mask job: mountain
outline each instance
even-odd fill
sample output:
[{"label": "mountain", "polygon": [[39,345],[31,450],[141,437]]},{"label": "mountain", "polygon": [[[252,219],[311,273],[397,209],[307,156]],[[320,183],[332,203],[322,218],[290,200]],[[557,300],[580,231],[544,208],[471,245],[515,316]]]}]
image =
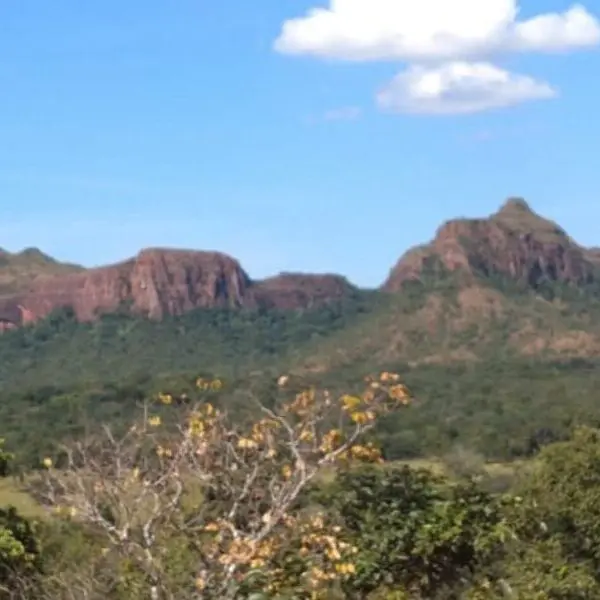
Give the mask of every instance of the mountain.
[{"label": "mountain", "polygon": [[159,320],[167,315],[178,315],[200,308],[276,308],[301,309],[356,293],[356,289],[342,277],[335,275],[284,274],[261,281],[252,281],[238,261],[222,253],[151,248],[143,250],[136,256],[118,264],[88,270],[62,267],[55,269],[54,276],[22,278],[19,290],[0,298],[0,320],[18,326],[44,317],[57,309],[71,307],[80,321],[92,320],[100,315],[126,309],[136,314]]},{"label": "mountain", "polygon": [[[492,457],[526,456],[541,440],[564,438],[573,423],[600,423],[600,250],[581,246],[556,224],[535,213],[524,200],[512,198],[487,218],[455,219],[442,224],[429,243],[406,251],[377,290],[360,290],[338,275],[284,273],[262,280],[253,280],[236,259],[220,253],[148,248],[123,263],[92,269],[58,266],[59,273],[13,270],[11,291],[0,298],[0,319],[10,331],[0,336],[0,435],[40,456],[40,444],[74,434],[91,421],[123,422],[136,401],[158,390],[185,390],[198,374],[225,378],[236,410],[247,405],[250,394],[269,394],[279,374],[288,373],[336,390],[353,390],[365,374],[384,369],[398,371],[419,397],[412,410],[385,424],[380,436],[390,456],[402,457],[444,453],[460,442]],[[45,438],[50,421],[54,434]]]},{"label": "mountain", "polygon": [[392,269],[381,289],[388,297],[382,309],[364,316],[348,328],[311,349],[299,370],[322,372],[359,365],[380,366],[403,362],[413,365],[435,363],[473,362],[501,356],[534,356],[542,358],[595,357],[600,355],[600,254],[597,249],[586,249],[578,244],[558,225],[536,214],[523,199],[511,198],[499,210],[488,218],[451,220],[442,225],[431,242],[408,251]]},{"label": "mountain", "polygon": [[438,231],[433,241],[428,245],[409,251],[392,270],[383,288],[388,291],[398,291],[406,280],[418,279],[426,268],[443,269],[473,277],[503,276],[528,285],[534,288],[546,282],[559,282],[577,285],[590,284],[598,275],[596,262],[600,259],[599,252],[580,247],[558,225],[536,214],[523,199],[514,198],[508,200],[497,213],[486,219],[460,219],[447,222]]},{"label": "mountain", "polygon": [[36,315],[22,305],[15,296],[17,294],[43,278],[81,272],[83,268],[77,265],[62,263],[45,254],[36,248],[27,248],[17,253],[12,253],[0,248],[0,332],[22,324],[31,322],[36,319]]},{"label": "mountain", "polygon": [[[600,344],[595,326],[573,308],[584,302],[593,313],[596,309],[600,284],[600,250],[581,247],[561,227],[535,213],[522,198],[510,198],[489,218],[451,220],[440,226],[432,242],[410,250],[401,257],[379,290],[379,308],[340,334],[339,346],[334,338],[313,352],[311,368],[319,370],[328,363],[365,355],[377,360],[443,361],[476,359],[486,347],[493,347],[502,331],[502,349],[528,353],[546,351],[565,354],[595,354]],[[0,253],[0,321],[8,328],[38,320],[63,307],[71,307],[78,321],[90,321],[102,314],[126,311],[156,320],[202,308],[304,310],[357,296],[362,292],[341,276],[285,273],[260,281],[252,280],[236,259],[218,252],[150,248],[118,264],[91,269],[62,264],[34,249],[15,254]]]},{"label": "mountain", "polygon": [[17,253],[12,253],[0,248],[0,297],[9,294],[13,294],[22,290],[41,277],[62,275],[83,270],[80,266],[59,262],[35,248],[27,248]]}]

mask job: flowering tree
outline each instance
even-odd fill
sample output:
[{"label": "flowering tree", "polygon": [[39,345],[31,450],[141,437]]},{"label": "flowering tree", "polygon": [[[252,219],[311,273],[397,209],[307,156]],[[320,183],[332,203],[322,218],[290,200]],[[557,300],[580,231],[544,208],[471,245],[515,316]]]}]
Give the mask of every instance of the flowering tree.
[{"label": "flowering tree", "polygon": [[[0,600],[11,600],[26,597],[27,588],[25,583],[31,575],[39,573],[39,547],[32,524],[13,507],[0,506]],[[14,455],[4,449],[4,439],[0,438],[0,478],[8,476],[10,469],[10,463],[14,459]]]},{"label": "flowering tree", "polygon": [[[322,513],[300,506],[300,493],[325,469],[351,461],[381,461],[379,453],[371,443],[359,444],[360,438],[373,427],[379,417],[409,403],[409,393],[396,374],[383,373],[376,379],[368,378],[363,394],[337,396],[308,387],[272,409],[258,403],[258,420],[244,427],[209,402],[160,394],[154,403],[145,405],[139,418],[124,435],[118,437],[107,427],[99,437],[86,439],[66,450],[65,464],[56,469],[50,459],[45,460],[46,469],[38,493],[57,513],[86,526],[101,540],[102,547],[93,575],[82,584],[81,597],[115,597],[163,599],[194,598],[201,600],[286,596],[313,598],[330,597],[336,584],[353,573],[355,548],[337,538],[338,529]],[[220,390],[221,382],[198,379],[200,393]],[[284,375],[278,383],[284,395],[290,380]],[[74,585],[65,573],[64,586]]]}]

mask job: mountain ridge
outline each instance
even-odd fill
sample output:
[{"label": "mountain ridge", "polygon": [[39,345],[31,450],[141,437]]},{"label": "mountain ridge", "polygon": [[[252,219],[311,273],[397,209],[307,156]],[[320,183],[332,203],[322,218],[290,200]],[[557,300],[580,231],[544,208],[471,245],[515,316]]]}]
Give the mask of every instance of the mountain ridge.
[{"label": "mountain ridge", "polygon": [[[283,273],[260,280],[253,280],[237,259],[221,252],[150,247],[142,250],[135,256],[115,264],[87,269],[74,265],[64,265],[33,248],[14,255],[0,251],[0,283],[7,278],[7,263],[12,274],[11,287],[8,292],[0,287],[0,321],[7,326],[19,326],[44,317],[58,308],[72,306],[77,318],[83,321],[95,319],[101,314],[125,309],[155,319],[181,314],[198,308],[265,309],[299,310],[350,297],[362,291],[345,277],[335,274]],[[479,279],[506,278],[535,292],[548,283],[582,288],[600,282],[600,249],[581,247],[559,226],[534,212],[524,199],[515,197],[507,199],[497,212],[486,218],[463,218],[444,221],[430,242],[410,249],[402,255],[378,290],[385,294],[403,294],[407,284],[442,279],[449,274],[464,288],[478,291],[463,291],[462,298],[469,296],[471,309],[486,311],[491,301],[489,292],[482,293]],[[18,277],[18,268],[23,269],[23,277]]]}]

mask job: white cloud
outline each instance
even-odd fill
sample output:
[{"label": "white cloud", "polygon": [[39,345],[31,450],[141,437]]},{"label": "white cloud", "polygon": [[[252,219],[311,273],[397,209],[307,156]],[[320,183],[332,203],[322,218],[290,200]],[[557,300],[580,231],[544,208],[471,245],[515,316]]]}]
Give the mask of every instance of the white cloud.
[{"label": "white cloud", "polygon": [[548,52],[569,50],[593,46],[600,42],[600,22],[581,5],[575,5],[563,13],[545,13],[523,21],[518,21],[519,7],[516,0],[355,0],[330,0],[329,8],[313,8],[305,16],[286,21],[274,47],[280,53],[309,55],[355,61],[384,60],[433,61],[477,58],[500,52],[517,51]]},{"label": "white cloud", "polygon": [[348,106],[329,110],[325,112],[324,119],[328,121],[345,120],[355,120],[360,116],[362,111],[359,107],[353,106]]},{"label": "white cloud", "polygon": [[511,73],[486,62],[452,62],[436,68],[413,66],[396,76],[377,96],[377,102],[380,108],[394,112],[418,114],[465,114],[506,107],[529,101],[552,98],[557,95],[557,91],[548,84],[524,75]]}]

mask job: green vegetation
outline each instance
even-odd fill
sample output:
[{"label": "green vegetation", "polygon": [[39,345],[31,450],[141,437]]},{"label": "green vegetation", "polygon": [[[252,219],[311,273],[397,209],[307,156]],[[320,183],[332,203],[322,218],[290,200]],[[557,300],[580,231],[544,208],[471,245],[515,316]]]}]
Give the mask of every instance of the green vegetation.
[{"label": "green vegetation", "polygon": [[[52,517],[23,519],[14,509],[0,510],[0,598],[61,600],[76,592],[92,599],[194,598],[238,598],[242,600],[306,600],[317,598],[360,600],[466,600],[521,599],[592,600],[600,597],[599,560],[600,430],[579,428],[569,440],[544,447],[533,463],[515,470],[510,486],[498,493],[477,475],[449,476],[416,466],[340,463],[334,476],[314,481],[284,511],[293,527],[281,524],[247,557],[232,540],[221,542],[222,556],[230,556],[244,576],[227,588],[218,588],[218,580],[198,571],[202,547],[211,548],[212,532],[217,515],[230,513],[244,478],[236,479],[237,469],[219,475],[200,497],[191,496],[181,504],[181,518],[153,521],[153,538],[161,559],[149,563],[136,549],[141,541],[132,522],[130,544],[111,537],[110,532],[132,514],[143,525],[155,503],[140,503],[144,488],[164,494],[162,507],[170,505],[173,489],[164,483],[165,476],[174,472],[159,463],[139,476],[149,480],[160,475],[163,488],[137,486],[128,449],[121,445],[113,454],[123,472],[110,471],[107,454],[97,473],[81,466],[64,472],[52,467],[47,482],[63,483],[65,496],[55,500],[66,509]],[[273,506],[251,493],[235,526],[244,535],[252,535],[255,510],[260,514]],[[103,525],[80,511],[86,500],[122,509]],[[243,475],[256,466],[256,459],[249,455],[238,463]],[[212,485],[225,485],[234,496],[209,493]],[[95,489],[94,482],[105,486],[107,505]],[[285,476],[292,486],[302,471]],[[33,488],[39,496],[45,476]],[[190,533],[196,544],[182,543]],[[258,568],[245,568],[255,559]]]},{"label": "green vegetation", "polygon": [[[579,425],[600,423],[598,395],[600,370],[594,357],[527,356],[506,350],[495,359],[481,351],[479,360],[410,363],[397,354],[381,366],[394,366],[416,397],[408,409],[382,417],[370,438],[391,462],[383,466],[341,465],[305,490],[291,509],[294,515],[321,513],[340,541],[359,550],[327,590],[325,598],[386,600],[529,598],[571,600],[600,598],[595,539],[600,435],[593,429],[575,429]],[[260,398],[267,407],[277,402],[279,374],[291,372],[290,389],[318,383],[334,392],[360,389],[363,373],[352,360],[322,371],[292,367],[309,364],[315,347],[340,343],[352,328],[362,332],[383,315],[405,310],[407,320],[427,304],[426,290],[415,287],[400,303],[387,296],[364,296],[346,304],[301,313],[202,311],[156,323],[123,315],[105,316],[96,323],[78,324],[67,310],[55,314],[39,324],[0,336],[0,371],[4,392],[0,408],[0,433],[16,456],[0,454],[5,479],[0,480],[0,506],[17,505],[19,510],[0,513],[0,598],[67,600],[66,588],[93,599],[150,598],[143,564],[104,555],[106,541],[97,527],[72,517],[52,515],[40,503],[39,477],[27,471],[40,467],[42,457],[56,454],[56,445],[92,436],[105,421],[117,432],[125,432],[143,400],[161,391],[193,395],[197,376],[224,375],[226,384],[215,403],[235,416],[257,417],[250,398]],[[309,564],[298,560],[303,541],[285,537],[291,545],[277,554],[279,595],[267,595],[263,579],[249,580],[236,597],[275,600],[310,598],[303,575]],[[168,568],[162,581],[183,598],[193,597],[189,577],[198,552],[168,527],[159,536]],[[482,330],[494,341],[503,336],[495,321],[464,335],[459,344],[479,344]],[[216,515],[225,510],[223,495],[203,496],[203,508]],[[414,337],[416,353],[432,342]],[[527,305],[527,296],[513,295],[513,301]],[[384,343],[387,339],[384,326],[376,332]],[[168,423],[169,405],[159,411]],[[449,284],[444,292],[450,297],[457,292]],[[3,595],[2,588],[13,589],[13,596]],[[366,365],[383,364],[376,357]]]},{"label": "green vegetation", "polygon": [[5,391],[38,389],[44,386],[68,387],[121,381],[202,369],[221,371],[230,377],[238,372],[263,368],[290,356],[303,344],[341,330],[364,313],[372,311],[380,300],[373,294],[365,293],[349,300],[308,311],[255,311],[216,309],[199,309],[180,317],[169,317],[160,322],[118,314],[105,315],[94,323],[78,323],[70,309],[58,310],[36,325],[7,332],[0,338],[0,381]]},{"label": "green vegetation", "polygon": [[218,376],[227,381],[227,393],[223,402],[240,410],[247,408],[249,392],[265,398],[272,394],[274,380],[284,372],[335,390],[350,390],[361,384],[361,374],[386,369],[399,372],[417,397],[409,415],[381,422],[378,434],[389,459],[443,456],[460,446],[476,452],[491,460],[509,460],[530,456],[549,442],[567,438],[574,426],[600,423],[600,361],[594,336],[600,329],[600,303],[591,292],[554,288],[555,302],[542,300],[530,290],[520,290],[505,281],[463,286],[448,276],[409,285],[401,295],[362,293],[341,302],[306,311],[271,311],[201,310],[155,322],[122,314],[107,315],[92,323],[78,323],[70,310],[58,311],[40,323],[0,335],[0,435],[6,438],[10,448],[19,448],[19,463],[31,466],[57,442],[79,436],[99,422],[125,423],[138,402],[159,390],[188,391],[197,375]]},{"label": "green vegetation", "polygon": [[[406,282],[401,293],[354,292],[342,301],[301,311],[204,309],[156,322],[129,315],[127,308],[89,323],[78,323],[71,310],[61,309],[36,324],[0,334],[0,600],[89,598],[93,600],[219,598],[254,600],[332,599],[366,600],[593,600],[600,597],[600,317],[599,283],[570,286],[544,280],[514,281],[479,263],[469,273],[449,274],[435,255],[423,263],[419,281]],[[75,271],[33,250],[10,256],[0,251],[0,295],[17,290],[39,275]],[[521,201],[511,201],[491,220],[514,235],[533,233],[540,242],[571,244],[563,230],[531,213]],[[386,377],[395,372],[414,396],[407,410],[375,410],[366,405],[374,399],[363,390],[365,373],[382,373],[376,389],[396,390]],[[268,412],[281,410],[283,390],[298,402],[290,431]],[[357,426],[367,439],[335,455],[338,425],[342,434]],[[277,526],[259,539],[252,538],[270,520],[273,498],[279,498]],[[272,431],[264,428],[266,413],[287,435],[270,446]],[[224,381],[223,389],[208,389],[197,406],[198,381]],[[469,256],[478,256],[480,239],[459,240]],[[140,409],[159,396],[165,401],[140,420]],[[341,415],[319,413],[334,405],[331,398],[341,399]],[[145,528],[143,523],[155,506],[163,511]],[[255,543],[251,551],[234,545],[235,538]],[[108,441],[99,434],[101,424],[111,425]],[[217,553],[208,533],[222,535]],[[87,454],[66,453],[81,442]],[[332,458],[321,465],[315,450]],[[303,447],[305,464],[294,452]]]},{"label": "green vegetation", "polygon": [[83,270],[78,266],[59,262],[51,257],[46,255],[36,248],[28,248],[18,253],[9,253],[0,248],[0,297],[4,294],[9,294],[20,291],[36,278],[42,276],[62,275]]}]

